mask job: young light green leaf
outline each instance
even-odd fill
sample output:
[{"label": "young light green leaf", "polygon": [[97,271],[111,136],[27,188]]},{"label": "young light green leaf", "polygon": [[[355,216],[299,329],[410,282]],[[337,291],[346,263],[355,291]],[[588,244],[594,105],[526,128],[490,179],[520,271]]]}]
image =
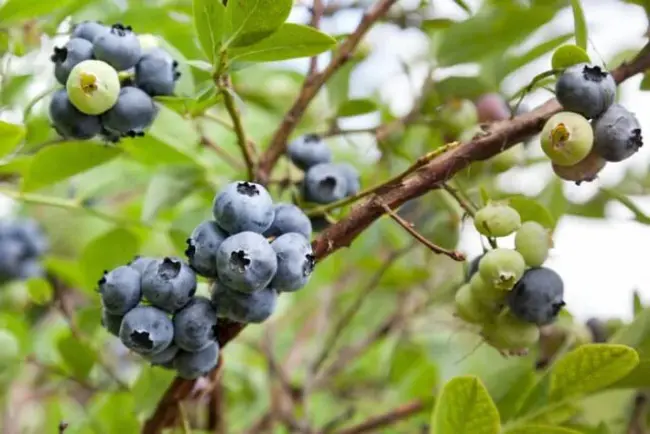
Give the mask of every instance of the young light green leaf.
[{"label": "young light green leaf", "polygon": [[278,29],[287,19],[291,11],[293,4],[293,0],[238,0],[234,1],[229,1],[226,7],[226,14],[230,29],[226,45],[230,47],[242,47],[252,45],[259,42],[268,37]]},{"label": "young light green leaf", "polygon": [[443,388],[434,409],[430,430],[430,434],[498,434],[500,430],[500,422],[498,410],[480,379],[475,376],[459,376],[450,380]]},{"label": "young light green leaf", "polygon": [[140,241],[134,233],[124,228],[115,228],[97,237],[88,243],[81,254],[80,261],[80,267],[84,275],[87,288],[91,289],[96,287],[96,282],[102,277],[104,270],[110,270],[120,265],[124,265],[134,257],[138,253]]},{"label": "young light green leaf", "polygon": [[585,20],[584,12],[581,5],[580,0],[571,0],[571,4],[573,12],[574,22],[574,29],[575,33],[576,45],[585,50],[587,49],[587,44],[588,40],[587,31],[586,18]]},{"label": "young light green leaf", "polygon": [[172,166],[167,170],[156,173],[149,184],[144,200],[142,212],[142,220],[149,221],[155,217],[157,213],[165,208],[175,204],[195,189],[200,174],[194,167],[188,166]]},{"label": "young light green leaf", "polygon": [[589,56],[585,50],[578,46],[569,44],[557,48],[553,54],[551,61],[552,67],[555,70],[561,70],[580,63],[588,63],[591,61]]},{"label": "young light green leaf", "polygon": [[48,303],[52,299],[53,293],[53,289],[50,283],[46,279],[39,277],[35,277],[27,280],[27,287],[30,298],[34,303],[41,305]]},{"label": "young light green leaf", "polygon": [[648,388],[650,387],[650,359],[642,359],[638,365],[627,375],[609,386],[610,389],[627,389],[631,388],[635,389]]},{"label": "young light green leaf", "polygon": [[72,176],[109,161],[115,158],[122,152],[119,148],[84,142],[65,142],[60,144],[49,146],[39,151],[35,156],[23,181],[22,190],[26,192],[35,190],[61,181]]},{"label": "young light green leaf", "polygon": [[532,48],[527,52],[518,56],[510,55],[506,59],[498,58],[494,60],[499,64],[497,80],[500,81],[511,73],[539,58],[557,47],[572,37],[573,33],[567,33],[543,42]]},{"label": "young light green leaf", "polygon": [[542,434],[540,433],[549,434],[580,434],[582,432],[571,429],[557,426],[547,425],[528,424],[528,425],[517,426],[503,431],[503,434]]},{"label": "young light green leaf", "polygon": [[636,315],[633,321],[620,329],[610,338],[609,343],[616,344],[624,345],[639,349],[647,343],[650,339],[650,309],[644,309],[643,311]]},{"label": "young light green leaf", "polygon": [[550,379],[550,398],[555,401],[562,400],[572,396],[576,396],[597,391],[606,387],[628,374],[639,362],[639,356],[635,350],[624,345],[608,344],[585,344],[567,354],[553,366]]},{"label": "young light green leaf", "polygon": [[212,64],[214,64],[222,45],[222,39],[226,30],[225,25],[226,9],[220,0],[193,0],[193,6],[194,24],[201,47]]},{"label": "young light green leaf", "polygon": [[547,228],[554,228],[556,223],[555,220],[547,209],[538,202],[533,199],[528,198],[524,196],[514,196],[509,198],[508,199],[509,205],[520,213],[522,223],[523,222],[528,221],[535,221]]},{"label": "young light green leaf", "polygon": [[471,14],[472,12],[471,8],[469,6],[464,0],[454,0],[454,3],[460,7],[462,9],[468,14]]},{"label": "young light green leaf", "polygon": [[81,379],[86,379],[97,359],[97,354],[95,350],[79,340],[71,334],[66,334],[58,341],[57,346],[60,354],[65,363],[70,369],[75,377]]},{"label": "young light green leaf", "polygon": [[347,117],[361,115],[373,112],[378,109],[377,105],[374,101],[367,99],[353,99],[343,102],[339,107],[337,114],[338,117]]},{"label": "young light green leaf", "polygon": [[324,52],[329,50],[336,45],[336,41],[331,37],[311,27],[307,26],[290,23],[285,23],[278,30],[269,37],[256,44],[237,49],[233,49],[230,53],[230,59],[245,62],[264,62],[286,60],[295,58],[310,57]]},{"label": "young light green leaf", "polygon": [[0,157],[7,155],[11,152],[21,143],[25,136],[26,130],[24,126],[0,121]]}]

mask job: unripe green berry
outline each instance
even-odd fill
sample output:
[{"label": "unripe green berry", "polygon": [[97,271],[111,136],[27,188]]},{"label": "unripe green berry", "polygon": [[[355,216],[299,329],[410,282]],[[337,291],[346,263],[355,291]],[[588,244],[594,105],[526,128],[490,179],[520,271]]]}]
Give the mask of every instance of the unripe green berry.
[{"label": "unripe green berry", "polygon": [[458,137],[465,130],[476,125],[478,122],[478,115],[476,107],[472,101],[465,99],[457,99],[449,102],[442,107],[440,111],[440,120],[447,132],[454,137]]},{"label": "unripe green berry", "polygon": [[457,291],[455,295],[455,314],[468,323],[481,324],[489,320],[493,316],[489,309],[473,297],[469,284],[463,284]]},{"label": "unripe green berry", "polygon": [[539,329],[535,324],[527,323],[520,320],[515,317],[508,312],[503,312],[494,323],[486,323],[482,329],[481,334],[487,343],[497,349],[514,351],[526,349],[538,342],[540,334]]},{"label": "unripe green berry", "polygon": [[552,246],[552,238],[549,230],[548,230],[540,224],[534,221],[528,221],[523,223],[521,227],[517,232],[515,236],[515,248],[522,256],[526,264],[531,267],[539,267],[545,262],[548,257],[549,251]]},{"label": "unripe green berry", "polygon": [[594,135],[591,125],[586,118],[576,113],[568,112],[561,112],[552,116],[546,123],[541,133],[540,139],[542,148],[545,153],[551,160],[554,164],[562,166],[571,166],[579,162],[583,159],[591,152],[594,141]]},{"label": "unripe green berry", "polygon": [[517,282],[522,276],[525,270],[525,261],[521,254],[515,250],[504,248],[497,248],[486,253],[479,263],[479,272],[486,283],[498,289],[505,291],[512,289]]},{"label": "unripe green berry", "polygon": [[496,312],[500,311],[500,307],[505,303],[506,292],[499,289],[487,283],[480,273],[475,273],[471,278],[469,282],[472,296],[475,299],[484,306],[488,307]]},{"label": "unripe green berry", "polygon": [[476,212],[474,219],[474,223],[477,230],[482,234],[486,236],[497,237],[502,237],[510,235],[518,229],[521,225],[521,218],[518,212],[513,208],[507,205],[498,203],[490,203],[485,206]]},{"label": "unripe green berry", "polygon": [[66,87],[70,101],[80,112],[90,115],[99,115],[106,112],[116,104],[120,90],[120,83],[118,72],[111,66],[103,61],[95,60],[86,60],[76,65],[71,71],[66,84]]},{"label": "unripe green berry", "polygon": [[588,156],[574,165],[568,166],[560,166],[556,164],[552,164],[552,167],[555,174],[562,179],[575,182],[579,184],[582,182],[590,182],[596,179],[598,174],[606,165],[607,161],[595,152],[592,150]]},{"label": "unripe green berry", "polygon": [[17,360],[20,353],[20,349],[18,340],[15,335],[11,332],[5,329],[0,329],[0,366],[6,365],[12,362]]}]

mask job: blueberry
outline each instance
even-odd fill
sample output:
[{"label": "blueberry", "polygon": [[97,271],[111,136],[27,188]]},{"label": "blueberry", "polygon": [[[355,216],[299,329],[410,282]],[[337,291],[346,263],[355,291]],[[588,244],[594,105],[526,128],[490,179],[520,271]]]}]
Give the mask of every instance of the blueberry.
[{"label": "blueberry", "polygon": [[168,95],[173,95],[176,80],[181,76],[177,69],[178,63],[172,59],[170,55],[165,51],[159,48],[153,48],[142,56],[135,67],[135,85],[151,96]]},{"label": "blueberry", "polygon": [[75,25],[72,31],[71,38],[81,38],[91,42],[93,42],[96,37],[102,34],[110,32],[110,28],[104,25],[99,22],[93,21],[84,21]]},{"label": "blueberry", "polygon": [[178,346],[173,343],[172,342],[169,346],[160,352],[153,354],[149,354],[144,357],[153,365],[160,366],[164,366],[168,364],[173,363],[173,360],[180,350]]},{"label": "blueberry", "polygon": [[217,251],[216,260],[219,279],[226,285],[234,289],[245,292],[252,292],[260,290],[268,285],[276,274],[278,264],[275,252],[268,242],[263,236],[253,232],[242,232],[225,239]]},{"label": "blueberry", "polygon": [[138,306],[127,313],[123,318],[119,333],[120,340],[128,348],[140,354],[154,354],[162,351],[168,347],[172,342],[173,338],[173,324],[165,312],[152,306]]},{"label": "blueberry", "polygon": [[486,236],[499,237],[504,237],[510,235],[521,227],[521,218],[518,211],[504,203],[490,202],[476,212],[474,219],[474,225],[478,232]]},{"label": "blueberry", "polygon": [[323,163],[311,167],[305,174],[303,185],[303,192],[305,200],[315,203],[322,204],[328,204],[343,199],[348,194],[348,185],[346,176],[343,171],[337,164],[327,163]]},{"label": "blueberry", "polygon": [[55,47],[53,53],[50,58],[54,65],[54,74],[57,80],[60,84],[65,85],[73,67],[79,63],[86,60],[92,59],[93,53],[93,47],[92,43],[85,39],[79,38],[72,38],[66,43],[64,47]]},{"label": "blueberry", "polygon": [[19,265],[16,271],[16,277],[20,280],[26,280],[31,278],[40,277],[45,277],[45,271],[39,260],[35,259],[28,259],[23,260]]},{"label": "blueberry", "polygon": [[347,189],[346,196],[352,196],[356,194],[360,191],[361,187],[360,180],[360,176],[358,170],[352,165],[348,163],[337,163],[337,165],[345,177],[347,184]]},{"label": "blueberry", "polygon": [[141,49],[139,41],[136,34],[132,30],[130,26],[124,26],[120,24],[116,24],[111,27],[110,32],[104,32],[98,35],[93,41],[93,47],[95,58],[103,61],[109,64],[119,71],[123,71],[135,66],[141,56]]},{"label": "blueberry", "polygon": [[98,117],[82,113],[71,103],[65,89],[60,89],[53,94],[49,108],[49,115],[54,128],[58,134],[65,138],[83,140],[90,139],[101,132],[101,125]]},{"label": "blueberry", "polygon": [[287,203],[279,203],[274,206],[274,218],[272,224],[263,234],[266,237],[275,237],[292,232],[298,233],[310,240],[312,232],[312,225],[309,218],[298,206]]},{"label": "blueberry", "polygon": [[0,244],[0,280],[3,282],[7,282],[17,278],[17,271],[24,260],[25,256],[25,248],[24,243],[11,239],[5,239]]},{"label": "blueberry", "polygon": [[274,311],[276,306],[278,293],[275,289],[268,287],[258,291],[248,294],[231,289],[221,283],[215,283],[212,288],[212,301],[219,317],[224,318],[241,323],[262,323],[271,316]]},{"label": "blueberry", "polygon": [[190,266],[195,272],[204,277],[213,278],[217,276],[216,253],[220,245],[229,236],[213,221],[208,220],[203,222],[196,227],[187,241],[188,246],[185,252]]},{"label": "blueberry", "polygon": [[8,228],[8,235],[13,238],[25,244],[25,255],[32,257],[43,255],[49,248],[49,244],[48,240],[39,224],[35,221],[30,219],[23,219],[13,222]]},{"label": "blueberry", "polygon": [[306,285],[313,271],[315,264],[315,257],[309,242],[303,235],[296,233],[287,233],[275,239],[271,245],[277,256],[277,271],[270,285],[279,291],[284,292],[290,292],[298,290]]},{"label": "blueberry", "polygon": [[214,217],[219,226],[231,234],[247,231],[262,233],[271,226],[274,216],[272,198],[266,189],[261,185],[249,182],[241,181],[229,184],[216,195],[213,205],[213,211]]},{"label": "blueberry", "polygon": [[108,332],[115,336],[119,336],[119,333],[122,322],[124,315],[115,315],[110,313],[104,309],[102,309],[102,313],[101,324]]},{"label": "blueberry", "polygon": [[218,343],[214,342],[198,352],[192,352],[180,351],[173,360],[174,368],[178,371],[178,375],[182,378],[189,380],[198,378],[207,374],[218,364],[219,348]]},{"label": "blueberry", "polygon": [[598,66],[581,63],[568,68],[561,75],[556,84],[556,97],[565,110],[578,113],[588,118],[595,118],[602,114],[614,101],[616,94],[616,84],[611,74]]},{"label": "blueberry", "polygon": [[136,306],[140,301],[142,295],[140,281],[140,274],[132,268],[127,266],[121,266],[106,273],[99,281],[99,290],[103,306],[106,311],[115,315],[123,315]]},{"label": "blueberry", "polygon": [[607,161],[618,162],[626,159],[633,155],[642,147],[643,143],[641,132],[641,127],[635,115],[630,112],[621,105],[616,103],[610,106],[599,118],[595,119],[593,123],[594,137],[594,151]]},{"label": "blueberry", "polygon": [[508,304],[513,315],[523,321],[540,325],[545,325],[553,322],[560,310],[566,304],[563,300],[564,290],[563,282],[560,276],[554,271],[548,268],[542,267],[528,269],[510,293],[508,297]]},{"label": "blueberry", "polygon": [[157,114],[157,109],[152,98],[143,91],[135,87],[123,87],[120,91],[116,104],[101,116],[102,125],[108,132],[118,135],[133,137],[144,135],[144,130],[151,126]]},{"label": "blueberry", "polygon": [[129,266],[137,271],[142,275],[149,264],[156,261],[156,258],[150,257],[136,256],[133,260],[128,263],[128,267]]},{"label": "blueberry", "polygon": [[142,294],[151,304],[159,308],[168,312],[173,313],[184,307],[191,299],[194,295],[196,291],[197,281],[196,276],[190,267],[177,258],[166,257],[150,263],[146,268],[142,276]]},{"label": "blueberry", "polygon": [[118,74],[116,70],[108,64],[102,61],[92,59],[82,61],[73,67],[66,82],[66,90],[71,103],[81,112],[90,115],[99,115],[105,113],[117,103],[120,91],[120,82]]},{"label": "blueberry", "polygon": [[183,350],[193,352],[201,350],[215,340],[216,334],[217,314],[211,303],[207,298],[201,297],[195,297],[189,304],[175,314],[173,318],[174,332],[174,340],[177,346]]},{"label": "blueberry", "polygon": [[297,138],[290,143],[287,148],[287,152],[289,157],[294,164],[301,169],[306,171],[313,166],[323,163],[329,163],[333,157],[330,149],[325,142],[319,135],[313,134],[308,134]]}]

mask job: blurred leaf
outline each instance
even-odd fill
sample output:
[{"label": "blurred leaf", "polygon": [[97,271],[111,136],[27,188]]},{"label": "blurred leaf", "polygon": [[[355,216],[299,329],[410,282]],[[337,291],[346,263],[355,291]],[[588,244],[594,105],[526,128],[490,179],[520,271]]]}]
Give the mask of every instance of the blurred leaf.
[{"label": "blurred leaf", "polygon": [[644,359],[646,350],[646,345],[650,339],[650,309],[646,308],[641,313],[637,314],[632,322],[621,328],[610,338],[609,342],[613,344],[620,344],[635,348],[641,355]]},{"label": "blurred leaf", "polygon": [[481,76],[452,76],[439,81],[436,85],[436,91],[442,101],[458,98],[475,99],[485,93],[493,92],[498,90],[495,86],[491,84]]},{"label": "blurred leaf", "polygon": [[503,423],[515,414],[516,410],[526,397],[526,392],[535,384],[536,378],[534,373],[527,364],[524,364],[513,368],[509,366],[500,370],[496,371],[494,375],[485,379],[487,388],[496,404]]},{"label": "blurred leaf", "polygon": [[504,78],[513,72],[541,57],[569,39],[574,35],[571,33],[567,33],[543,42],[534,47],[524,54],[517,56],[509,56],[504,59],[499,58],[494,60],[499,66],[499,74],[497,78],[499,82]]},{"label": "blurred leaf", "polygon": [[225,27],[226,9],[220,1],[214,0],[193,0],[193,11],[195,28],[201,47],[209,60],[214,64],[218,57],[219,52],[221,48]]},{"label": "blurred leaf", "polygon": [[554,228],[556,224],[555,220],[548,210],[536,200],[528,198],[524,196],[512,196],[508,198],[508,200],[510,206],[519,212],[522,222],[529,221],[535,221],[548,228]]},{"label": "blurred leaf", "polygon": [[32,301],[37,304],[45,304],[49,302],[52,298],[53,294],[53,289],[50,283],[44,278],[37,277],[28,279],[26,283],[29,295]]},{"label": "blurred leaf", "polygon": [[120,148],[105,146],[87,142],[66,142],[49,146],[39,151],[35,156],[23,181],[22,191],[32,191],[50,185],[109,161],[118,156],[121,152]]},{"label": "blurred leaf", "polygon": [[644,310],[644,306],[638,289],[635,289],[633,293],[633,314],[635,317],[639,314]]},{"label": "blurred leaf", "polygon": [[628,388],[637,389],[650,387],[650,359],[642,359],[636,367],[628,374],[609,386],[612,389],[621,389]]},{"label": "blurred leaf", "polygon": [[600,191],[611,198],[618,201],[620,203],[633,213],[635,218],[638,222],[643,224],[650,225],[650,215],[647,214],[636,205],[630,198],[625,195],[620,193],[613,189],[602,187],[601,186]]},{"label": "blurred leaf", "polygon": [[337,70],[331,79],[326,84],[328,94],[330,103],[332,107],[340,106],[344,101],[348,99],[349,94],[350,76],[353,70],[358,66],[358,62],[350,61]]},{"label": "blurred leaf", "polygon": [[14,75],[7,78],[0,89],[0,105],[11,105],[17,97],[22,97],[26,89],[26,88],[33,76],[30,73],[25,75]]},{"label": "blurred leaf", "polygon": [[591,61],[589,56],[585,50],[577,45],[568,44],[560,47],[553,54],[551,63],[554,70],[561,70],[580,63],[588,63]]},{"label": "blurred leaf", "polygon": [[242,62],[265,62],[285,60],[296,58],[309,57],[322,53],[329,50],[335,46],[336,41],[328,35],[308,26],[290,23],[285,23],[274,33],[269,37],[256,44],[230,50],[231,60],[236,60]]},{"label": "blurred leaf", "polygon": [[454,0],[454,3],[460,7],[462,9],[468,14],[470,14],[472,13],[471,9],[467,3],[463,0]]},{"label": "blurred leaf", "polygon": [[24,126],[0,121],[0,157],[7,155],[11,152],[21,143],[25,136],[26,131]]},{"label": "blurred leaf", "polygon": [[84,279],[79,267],[79,265],[77,261],[70,259],[66,259],[58,257],[47,257],[45,260],[45,266],[47,270],[68,285],[74,287],[83,285]]},{"label": "blurred leaf", "polygon": [[[100,432],[104,432],[108,434],[131,433],[135,433],[140,432],[141,428],[137,418],[135,398],[131,391],[125,392],[118,392],[99,394],[94,395],[92,404],[88,410],[93,420],[93,425],[98,425],[103,428]],[[97,432],[94,427],[88,434]]]},{"label": "blurred leaf", "polygon": [[499,414],[495,405],[479,378],[474,376],[460,376],[451,379],[443,388],[434,409],[430,429],[430,434],[498,434],[500,430]]},{"label": "blurred leaf", "polygon": [[645,72],[643,76],[643,78],[640,84],[640,90],[644,90],[645,91],[650,90],[650,72]]},{"label": "blurred leaf", "polygon": [[163,171],[156,173],[149,184],[144,200],[142,208],[142,220],[146,221],[150,221],[155,218],[158,212],[177,203],[191,192],[196,189],[197,183],[200,178],[199,174],[194,167],[179,166],[167,168]]},{"label": "blurred leaf", "polygon": [[574,28],[576,41],[576,45],[586,51],[588,41],[587,28],[586,21],[580,0],[571,0],[571,4],[573,13],[574,21]]},{"label": "blurred leaf", "polygon": [[228,20],[229,30],[227,45],[234,48],[239,47],[249,46],[259,42],[268,37],[277,30],[288,18],[293,5],[293,0],[238,0],[227,2],[226,11]]},{"label": "blurred leaf", "polygon": [[367,99],[353,99],[343,102],[339,107],[337,114],[338,117],[347,117],[361,115],[373,112],[378,109],[377,105],[374,101]]},{"label": "blurred leaf", "polygon": [[84,275],[87,289],[96,287],[96,282],[102,277],[103,272],[125,264],[129,261],[138,253],[139,247],[139,239],[130,231],[124,228],[115,228],[94,239],[88,243],[81,254],[80,261],[80,267]]},{"label": "blurred leaf", "polygon": [[503,431],[503,434],[542,434],[540,433],[549,434],[580,434],[582,432],[562,427],[547,425],[538,425],[531,424],[511,428]]},{"label": "blurred leaf", "polygon": [[548,424],[550,425],[563,423],[569,420],[581,411],[581,407],[574,403],[565,401],[562,401],[557,403],[553,403],[542,408],[541,409],[530,414],[525,417],[525,422],[533,424]]},{"label": "blurred leaf", "polygon": [[17,21],[37,18],[41,16],[46,15],[59,9],[65,7],[71,0],[62,0],[59,2],[53,2],[38,0],[7,0],[0,8],[0,23],[6,25],[12,22]]},{"label": "blurred leaf", "polygon": [[174,371],[152,366],[143,366],[139,376],[131,390],[135,403],[136,414],[150,414],[155,409],[156,405],[175,376]]},{"label": "blurred leaf", "polygon": [[97,353],[85,343],[81,342],[72,334],[68,333],[58,340],[57,346],[63,360],[70,369],[76,378],[83,379],[87,378],[91,370],[97,359]]}]

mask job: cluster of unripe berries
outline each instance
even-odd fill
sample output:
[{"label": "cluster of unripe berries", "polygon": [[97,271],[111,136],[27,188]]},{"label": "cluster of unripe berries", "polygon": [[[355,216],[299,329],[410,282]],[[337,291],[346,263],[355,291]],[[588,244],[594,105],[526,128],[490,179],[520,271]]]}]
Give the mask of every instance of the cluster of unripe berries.
[{"label": "cluster of unripe berries", "polygon": [[83,140],[99,136],[110,142],[118,142],[120,138],[142,136],[155,119],[158,110],[152,97],[172,95],[180,74],[177,70],[178,63],[164,50],[149,43],[144,44],[129,26],[118,24],[107,26],[97,22],[86,21],[76,25],[68,42],[62,47],[55,47],[51,59],[54,64],[54,74],[57,81],[66,87],[54,92],[49,107],[50,120],[58,134],[65,138]]},{"label": "cluster of unripe berries", "polygon": [[[191,379],[204,375],[216,366],[219,352],[218,338],[219,318],[241,323],[261,323],[274,313],[279,292],[295,292],[306,285],[313,271],[315,262],[310,243],[312,229],[309,218],[295,205],[282,203],[274,204],[267,190],[259,184],[241,181],[229,184],[216,195],[213,205],[213,220],[207,220],[198,225],[187,240],[187,263],[178,258],[168,257],[160,259],[141,257],[126,265],[105,273],[98,284],[103,307],[103,325],[111,333],[118,336],[126,347],[144,357],[153,364],[176,370],[182,378]],[[210,299],[196,294],[197,274],[211,280]]]},{"label": "cluster of unripe berries", "polygon": [[515,233],[515,249],[495,248],[474,259],[469,265],[466,282],[457,290],[455,298],[455,311],[457,316],[467,322],[481,326],[481,335],[488,344],[505,353],[519,354],[524,352],[539,339],[539,327],[553,322],[563,306],[564,285],[560,276],[554,271],[543,266],[553,242],[549,231],[537,222],[529,221],[522,223],[519,213],[505,203],[491,202],[477,212],[474,221],[476,229],[483,235],[493,238],[504,237]]},{"label": "cluster of unripe berries", "polygon": [[568,67],[560,76],[556,84],[556,98],[565,110],[552,116],[544,126],[540,138],[543,151],[551,159],[554,172],[561,178],[578,183],[593,181],[608,162],[620,162],[632,156],[643,144],[640,125],[635,115],[619,104],[614,102],[616,94],[616,84],[610,73],[595,65],[583,63]]},{"label": "cluster of unripe berries", "polygon": [[17,280],[25,280],[34,277],[41,277],[44,273],[41,263],[41,258],[48,249],[49,245],[47,238],[37,223],[28,219],[21,219],[10,221],[0,222],[0,284],[6,283]]}]

